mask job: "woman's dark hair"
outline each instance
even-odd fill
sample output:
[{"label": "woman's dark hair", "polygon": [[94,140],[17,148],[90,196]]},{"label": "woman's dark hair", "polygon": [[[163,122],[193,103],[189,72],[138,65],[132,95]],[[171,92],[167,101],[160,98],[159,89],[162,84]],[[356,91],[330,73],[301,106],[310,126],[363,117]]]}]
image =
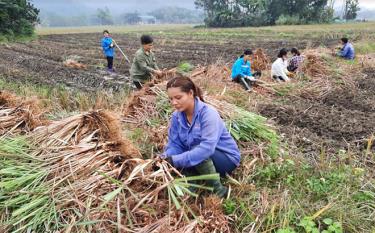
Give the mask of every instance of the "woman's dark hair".
[{"label": "woman's dark hair", "polygon": [[242,58],[246,55],[252,55],[253,53],[251,49],[246,49],[245,48],[244,53],[239,57]]},{"label": "woman's dark hair", "polygon": [[109,31],[108,30],[104,30],[103,33],[104,35],[104,33],[108,33],[109,35]]},{"label": "woman's dark hair", "polygon": [[281,58],[286,55],[287,55],[288,51],[286,48],[284,48],[280,50],[277,57],[280,58]]},{"label": "woman's dark hair", "polygon": [[291,53],[296,54],[299,56],[301,55],[298,49],[296,48],[292,48],[291,51]]},{"label": "woman's dark hair", "polygon": [[342,38],[341,37],[341,41],[344,43],[348,43],[348,38],[344,38],[346,37]]},{"label": "woman's dark hair", "polygon": [[192,89],[194,97],[198,97],[202,102],[205,102],[202,94],[202,90],[197,86],[194,83],[190,78],[186,77],[175,77],[168,81],[166,89],[168,90],[170,88],[180,88],[182,92],[189,93]]},{"label": "woman's dark hair", "polygon": [[141,38],[141,44],[144,45],[150,44],[153,43],[153,38],[149,35],[142,35]]}]

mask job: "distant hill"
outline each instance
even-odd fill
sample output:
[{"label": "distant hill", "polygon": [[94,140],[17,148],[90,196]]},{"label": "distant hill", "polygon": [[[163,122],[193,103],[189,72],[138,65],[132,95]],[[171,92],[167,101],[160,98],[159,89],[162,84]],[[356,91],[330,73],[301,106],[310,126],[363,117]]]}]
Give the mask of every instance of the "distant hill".
[{"label": "distant hill", "polygon": [[375,20],[375,9],[364,9],[366,10],[362,10],[358,13],[358,17],[356,18],[360,19],[373,20]]},{"label": "distant hill", "polygon": [[97,0],[61,0],[57,1],[45,0],[32,0],[36,7],[40,9],[41,11],[57,13],[64,15],[78,15],[83,13],[87,14],[91,14],[96,11],[97,8],[103,8],[107,6],[113,14],[117,14],[125,12],[132,12],[137,11],[143,13],[149,12],[159,8],[170,6],[176,6],[189,9],[195,9],[194,0],[141,0],[143,1],[135,0],[113,0],[109,1]]}]

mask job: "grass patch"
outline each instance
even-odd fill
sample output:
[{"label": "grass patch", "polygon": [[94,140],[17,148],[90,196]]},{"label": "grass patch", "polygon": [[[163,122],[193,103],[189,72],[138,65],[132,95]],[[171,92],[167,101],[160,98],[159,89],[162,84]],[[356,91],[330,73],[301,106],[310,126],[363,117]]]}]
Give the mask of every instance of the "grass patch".
[{"label": "grass patch", "polygon": [[363,54],[363,55],[371,53],[375,53],[375,42],[373,40],[369,40],[367,41],[362,41],[355,43],[355,49],[357,54]]},{"label": "grass patch", "polygon": [[[373,232],[375,224],[375,192],[374,179],[366,176],[367,168],[330,161],[321,161],[322,166],[313,166],[305,159],[293,157],[284,157],[284,158],[257,165],[254,172],[240,178],[256,187],[256,192],[251,192],[240,188],[240,192],[231,199],[224,202],[223,207],[226,213],[241,217],[237,219],[234,225],[239,233],[253,225],[255,232],[275,232],[279,233],[290,232]],[[247,163],[246,159],[242,163]]]}]

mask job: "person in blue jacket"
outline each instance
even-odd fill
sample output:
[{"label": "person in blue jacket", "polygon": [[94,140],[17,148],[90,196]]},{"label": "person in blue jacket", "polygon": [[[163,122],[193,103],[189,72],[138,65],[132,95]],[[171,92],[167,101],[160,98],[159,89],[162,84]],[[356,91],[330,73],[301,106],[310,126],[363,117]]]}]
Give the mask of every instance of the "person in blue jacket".
[{"label": "person in blue jacket", "polygon": [[353,60],[355,57],[355,53],[353,45],[349,42],[348,43],[348,38],[341,38],[341,43],[343,47],[342,47],[338,53],[339,56],[345,58],[343,59]]},{"label": "person in blue jacket", "polygon": [[108,71],[112,72],[114,71],[113,69],[114,51],[114,45],[113,40],[108,30],[104,30],[103,32],[103,36],[104,36],[101,41],[101,45],[103,49],[103,52],[106,57],[107,61],[107,67]]},{"label": "person in blue jacket", "polygon": [[232,67],[232,73],[231,78],[232,76],[232,81],[239,83],[244,87],[246,91],[251,91],[251,88],[252,82],[255,82],[257,78],[261,76],[260,72],[255,72],[257,73],[252,74],[250,61],[252,58],[253,53],[251,49],[246,49],[242,55],[236,60]]},{"label": "person in blue jacket", "polygon": [[[202,94],[201,89],[195,85],[191,79],[186,77],[177,77],[170,80],[167,84],[167,90],[170,101],[176,111],[172,115],[168,135],[168,142],[161,157],[168,160],[173,166],[180,170],[186,175],[194,175],[213,174],[218,173],[222,176],[229,174],[240,164],[240,151],[235,141],[230,134],[227,129],[217,110],[213,107],[205,103]],[[225,197],[228,191],[227,187],[223,186],[220,180],[207,180],[206,185],[213,187],[213,192],[220,197]]]}]

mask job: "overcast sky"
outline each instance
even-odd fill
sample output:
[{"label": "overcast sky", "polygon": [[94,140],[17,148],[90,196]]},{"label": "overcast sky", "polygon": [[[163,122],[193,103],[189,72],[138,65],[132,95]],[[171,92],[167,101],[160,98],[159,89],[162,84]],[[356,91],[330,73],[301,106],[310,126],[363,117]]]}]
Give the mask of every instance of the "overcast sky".
[{"label": "overcast sky", "polygon": [[194,0],[107,0],[109,1],[103,0],[32,0],[32,1],[36,7],[41,9],[41,11],[50,11],[58,13],[69,14],[73,14],[77,12],[88,11],[92,11],[98,8],[103,8],[107,6],[113,13],[133,12],[136,11],[143,13],[151,11],[155,9],[167,6],[177,6],[191,9],[195,9]]}]

